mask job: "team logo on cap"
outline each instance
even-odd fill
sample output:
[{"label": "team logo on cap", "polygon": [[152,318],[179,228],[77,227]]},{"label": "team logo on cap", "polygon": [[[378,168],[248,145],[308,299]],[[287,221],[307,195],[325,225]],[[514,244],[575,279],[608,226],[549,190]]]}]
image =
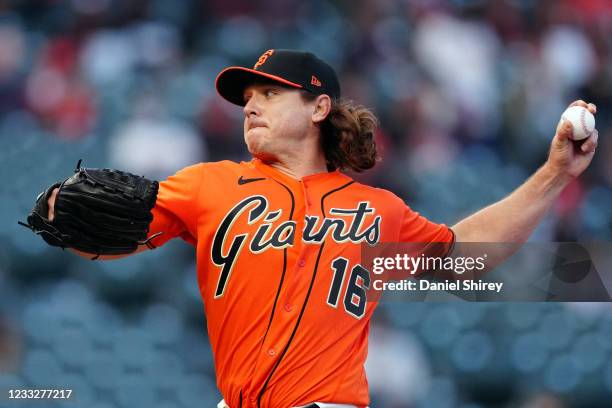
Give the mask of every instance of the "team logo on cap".
[{"label": "team logo on cap", "polygon": [[317,87],[321,87],[322,86],[321,82],[316,76],[312,75],[311,78],[311,84],[317,86]]},{"label": "team logo on cap", "polygon": [[269,50],[268,50],[260,56],[257,62],[254,66],[253,69],[257,69],[259,66],[263,65],[266,61],[274,52],[274,51],[275,50],[271,49]]}]

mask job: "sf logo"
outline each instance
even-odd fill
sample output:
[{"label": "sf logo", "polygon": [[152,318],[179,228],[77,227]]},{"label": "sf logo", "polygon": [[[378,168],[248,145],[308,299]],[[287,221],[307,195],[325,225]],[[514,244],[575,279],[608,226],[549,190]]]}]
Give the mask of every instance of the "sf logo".
[{"label": "sf logo", "polygon": [[265,63],[268,58],[269,57],[275,52],[272,49],[265,52],[265,53],[261,55],[256,64],[255,64],[253,69],[257,69],[257,68]]}]

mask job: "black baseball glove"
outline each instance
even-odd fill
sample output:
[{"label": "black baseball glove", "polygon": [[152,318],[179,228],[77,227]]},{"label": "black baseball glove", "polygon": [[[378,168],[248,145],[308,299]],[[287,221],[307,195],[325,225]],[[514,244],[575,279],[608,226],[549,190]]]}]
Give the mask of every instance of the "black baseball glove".
[{"label": "black baseball glove", "polygon": [[[112,255],[127,254],[135,251],[139,245],[147,245],[152,248],[150,241],[156,234],[148,239],[149,226],[153,218],[151,211],[155,204],[159,186],[157,182],[125,172],[109,169],[80,168],[80,160],[74,175],[63,182],[54,184],[38,196],[34,207],[27,217],[27,224],[19,222],[43,238],[49,245],[70,248],[97,255]],[[55,203],[53,222],[48,219],[48,199],[55,188],[59,188]]]}]

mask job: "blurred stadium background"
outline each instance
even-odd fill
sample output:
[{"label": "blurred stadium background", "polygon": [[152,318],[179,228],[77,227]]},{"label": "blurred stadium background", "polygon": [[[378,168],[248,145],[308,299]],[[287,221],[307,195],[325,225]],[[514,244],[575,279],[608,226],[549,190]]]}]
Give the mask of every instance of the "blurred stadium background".
[{"label": "blurred stadium background", "polygon": [[[69,175],[80,157],[89,167],[115,167],[161,179],[196,161],[248,158],[242,142],[241,111],[214,94],[214,79],[223,66],[252,63],[269,47],[312,50],[333,64],[341,77],[344,94],[375,110],[383,122],[378,138],[385,159],[374,171],[359,177],[366,182],[394,190],[415,209],[434,220],[449,224],[510,192],[544,161],[557,120],[567,104],[578,97],[597,104],[601,146],[589,171],[567,189],[555,208],[532,238],[543,241],[609,241],[612,236],[612,129],[612,2],[605,0],[540,1],[410,0],[349,1],[244,0],[0,0],[0,161],[4,181],[0,186],[0,385],[0,406],[133,407],[212,407],[219,399],[197,286],[193,250],[183,242],[173,242],[161,250],[111,263],[89,262],[50,247],[16,223],[25,216],[42,188]],[[368,365],[373,407],[612,407],[612,316],[607,304],[490,304],[382,304],[373,325]],[[62,403],[8,401],[6,388],[49,388],[73,388],[76,400]]]}]

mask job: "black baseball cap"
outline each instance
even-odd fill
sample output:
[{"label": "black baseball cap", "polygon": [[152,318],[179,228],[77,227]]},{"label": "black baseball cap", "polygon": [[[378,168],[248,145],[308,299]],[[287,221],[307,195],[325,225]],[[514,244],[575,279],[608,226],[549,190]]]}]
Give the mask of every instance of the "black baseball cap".
[{"label": "black baseball cap", "polygon": [[278,49],[271,49],[262,54],[252,69],[244,67],[234,66],[225,69],[217,76],[215,85],[218,93],[228,101],[237,105],[244,106],[243,92],[246,87],[259,80],[267,79],[286,86],[303,89],[316,95],[323,94],[329,95],[333,99],[340,98],[340,85],[336,74],[331,66],[311,53],[292,50]]}]

